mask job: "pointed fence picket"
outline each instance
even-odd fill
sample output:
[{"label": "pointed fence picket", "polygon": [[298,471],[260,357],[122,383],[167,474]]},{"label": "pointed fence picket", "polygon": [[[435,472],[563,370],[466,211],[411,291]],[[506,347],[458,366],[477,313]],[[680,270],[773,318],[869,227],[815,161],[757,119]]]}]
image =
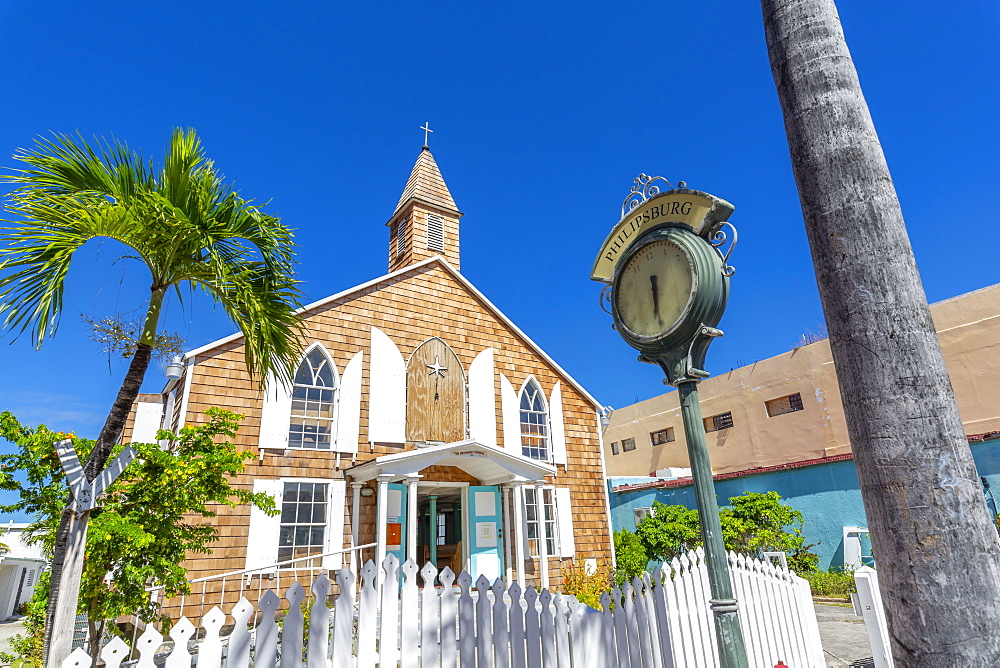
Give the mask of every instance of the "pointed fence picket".
[{"label": "pointed fence picket", "polygon": [[[699,668],[717,665],[717,649],[704,554],[698,551],[683,555],[651,574],[647,573],[603,595],[600,613],[570,596],[481,578],[473,586],[471,575],[426,565],[420,570],[411,560],[401,564],[390,554],[380,570],[369,560],[360,571],[361,586],[355,590],[355,574],[345,567],[335,575],[340,595],[328,601],[334,583],[320,574],[308,590],[296,581],[284,592],[285,605],[273,590],[259,596],[257,615],[248,599],[242,598],[226,613],[217,605],[199,617],[201,632],[184,616],[172,626],[168,643],[150,624],[135,643],[134,652],[118,637],[100,651],[107,668],[117,668],[124,658],[134,656],[137,668],[248,668],[252,660],[254,668],[532,668],[632,667],[637,668]],[[728,555],[750,667],[770,668],[781,661],[792,668],[823,667],[824,659],[807,582],[785,568],[741,555]],[[63,668],[88,668],[92,659],[80,648],[64,661]]]}]

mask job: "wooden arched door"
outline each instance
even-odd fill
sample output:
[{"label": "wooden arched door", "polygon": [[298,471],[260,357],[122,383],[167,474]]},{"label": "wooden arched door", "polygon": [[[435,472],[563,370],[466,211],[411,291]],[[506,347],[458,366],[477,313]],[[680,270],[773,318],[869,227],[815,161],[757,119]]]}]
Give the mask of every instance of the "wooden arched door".
[{"label": "wooden arched door", "polygon": [[465,376],[461,363],[453,351],[440,339],[435,337],[425,342],[414,352],[409,361],[407,371],[407,394],[406,441],[433,441],[452,442],[462,440],[466,437],[465,420]]}]

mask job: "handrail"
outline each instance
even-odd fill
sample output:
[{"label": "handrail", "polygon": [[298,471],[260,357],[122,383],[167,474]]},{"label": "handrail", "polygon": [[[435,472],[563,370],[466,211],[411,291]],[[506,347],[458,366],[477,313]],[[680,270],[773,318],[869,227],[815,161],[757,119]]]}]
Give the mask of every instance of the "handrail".
[{"label": "handrail", "polygon": [[[319,559],[334,555],[343,554],[370,548],[378,546],[376,541],[372,543],[323,553],[311,555],[283,561],[258,567],[233,571],[225,573],[207,576],[187,581],[188,585],[218,579],[223,579],[238,575],[252,574],[258,571],[270,571],[278,567],[302,561]],[[146,588],[146,592],[153,592],[164,588],[164,584]],[[323,568],[314,566],[309,568]]]}]

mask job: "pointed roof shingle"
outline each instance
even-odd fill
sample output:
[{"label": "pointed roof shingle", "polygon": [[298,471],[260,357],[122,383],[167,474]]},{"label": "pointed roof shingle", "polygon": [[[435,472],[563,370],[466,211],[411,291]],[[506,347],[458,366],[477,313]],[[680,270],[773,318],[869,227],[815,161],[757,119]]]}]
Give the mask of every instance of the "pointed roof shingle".
[{"label": "pointed roof shingle", "polygon": [[435,161],[429,149],[424,148],[418,157],[395,210],[397,212],[410,200],[416,198],[441,209],[458,212],[458,209]]}]

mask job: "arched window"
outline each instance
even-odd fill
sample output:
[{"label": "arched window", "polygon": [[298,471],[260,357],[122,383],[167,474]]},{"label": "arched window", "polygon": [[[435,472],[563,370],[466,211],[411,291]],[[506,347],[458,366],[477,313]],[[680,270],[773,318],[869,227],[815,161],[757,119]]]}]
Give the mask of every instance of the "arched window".
[{"label": "arched window", "polygon": [[334,407],[335,375],[330,361],[319,347],[315,347],[307,355],[296,371],[293,388],[288,441],[288,448],[322,449],[326,450],[331,449],[335,414]]},{"label": "arched window", "polygon": [[548,432],[548,419],[544,396],[535,380],[530,379],[522,389],[520,400],[520,413],[522,454],[527,457],[543,461],[549,461]]}]

